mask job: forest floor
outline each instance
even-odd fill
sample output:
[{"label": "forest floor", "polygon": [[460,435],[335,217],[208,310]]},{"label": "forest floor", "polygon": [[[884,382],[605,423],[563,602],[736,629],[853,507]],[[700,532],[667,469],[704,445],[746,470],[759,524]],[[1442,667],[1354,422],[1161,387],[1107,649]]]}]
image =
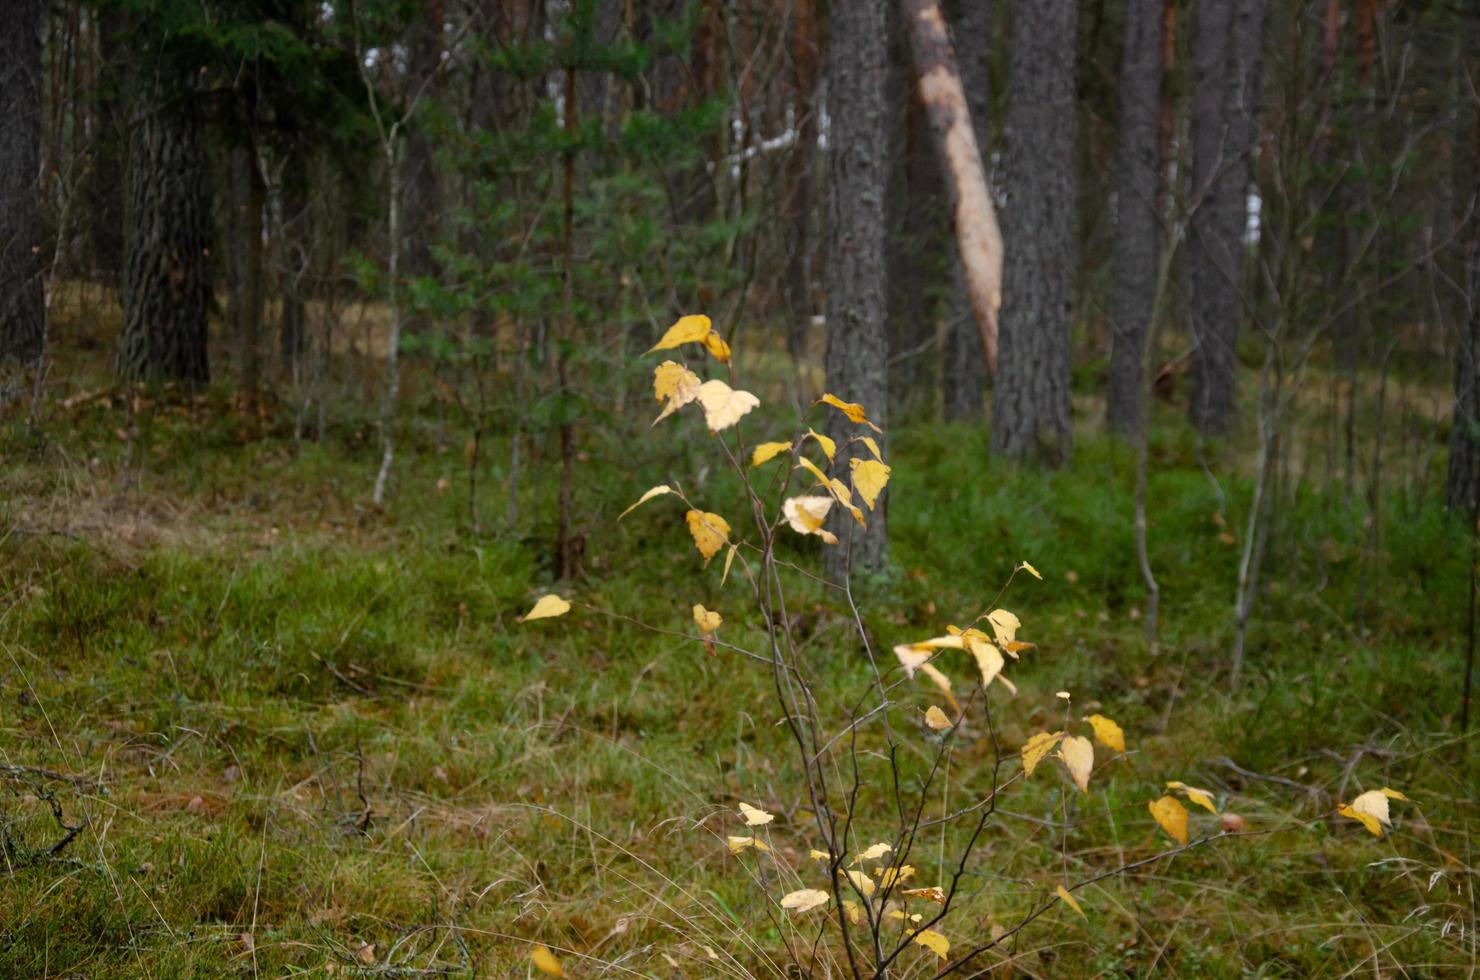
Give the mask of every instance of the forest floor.
[{"label": "forest floor", "polygon": [[[508,437],[485,439],[473,530],[462,431],[439,418],[430,385],[408,385],[408,417],[387,508],[368,505],[378,450],[370,408],[334,409],[323,441],[295,443],[285,410],[259,431],[233,414],[228,391],[139,405],[132,424],[96,353],[98,388],[57,393],[33,427],[22,409],[0,421],[0,976],[527,976],[531,940],[556,949],[571,976],[786,976],[786,943],[752,877],[755,857],[726,850],[741,799],[778,813],[768,837],[784,862],[814,846],[766,669],[579,608],[563,619],[520,627],[514,619],[552,585],[548,563],[555,513],[554,439],[536,434],[509,523]],[[1162,406],[1152,452],[1150,557],[1164,588],[1160,648],[1147,645],[1131,527],[1132,454],[1087,432],[1071,467],[1051,474],[992,461],[982,429],[907,424],[890,433],[892,578],[860,588],[868,627],[882,647],[931,635],[980,611],[1021,559],[1035,563],[1045,581],[1018,578],[1006,599],[1039,649],[1011,669],[1020,692],[1001,707],[1000,737],[1009,752],[1051,719],[1058,689],[1121,722],[1130,750],[1080,797],[1055,773],[1020,786],[990,825],[968,901],[940,928],[960,948],[1021,917],[1065,874],[1080,878],[1168,848],[1145,806],[1169,779],[1206,787],[1261,835],[1220,841],[1081,890],[1084,919],[1061,907],[983,957],[980,967],[1032,976],[1463,976],[1477,969],[1477,751],[1458,729],[1468,610],[1467,534],[1438,507],[1440,453],[1382,486],[1375,511],[1356,493],[1286,486],[1270,543],[1242,689],[1227,690],[1234,588],[1252,485],[1247,469],[1212,480],[1173,406]],[[580,428],[577,495],[586,568],[560,592],[666,629],[686,631],[693,602],[724,610],[732,640],[758,635],[732,582],[701,566],[680,518],[654,504],[617,525],[614,517],[648,487],[677,475],[707,499],[738,507],[694,420],[649,431],[646,400]],[[824,687],[856,691],[868,678],[836,601],[803,589],[798,627]],[[1381,785],[1405,791],[1385,839],[1333,814],[1334,804]],[[993,754],[978,746],[956,761],[964,801]],[[934,956],[915,948],[897,962],[901,976],[932,976]]]}]

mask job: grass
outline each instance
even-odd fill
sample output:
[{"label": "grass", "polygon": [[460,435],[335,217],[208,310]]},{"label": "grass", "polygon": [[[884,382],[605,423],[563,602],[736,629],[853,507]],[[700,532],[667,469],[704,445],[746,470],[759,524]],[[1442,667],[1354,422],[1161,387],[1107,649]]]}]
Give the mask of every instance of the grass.
[{"label": "grass", "polygon": [[[530,940],[557,948],[572,976],[784,976],[785,949],[811,937],[772,913],[764,893],[813,882],[807,814],[764,668],[580,608],[566,619],[520,627],[513,618],[552,585],[547,562],[554,525],[554,456],[535,438],[512,527],[503,527],[508,437],[491,439],[477,534],[469,528],[460,434],[440,437],[427,386],[415,384],[392,503],[384,513],[366,506],[377,452],[366,411],[337,411],[325,442],[294,445],[282,422],[258,437],[244,432],[223,391],[146,406],[128,471],[121,394],[48,410],[38,434],[20,415],[6,421],[0,453],[0,826],[6,842],[0,896],[0,976],[526,976]],[[1010,468],[989,458],[981,430],[920,425],[892,432],[891,577],[864,588],[867,625],[881,646],[923,637],[972,616],[1025,557],[1047,580],[1015,582],[1007,600],[1040,648],[1010,669],[1021,693],[998,709],[1005,751],[1057,720],[1060,688],[1124,725],[1132,752],[1098,770],[1085,797],[1050,770],[1015,788],[989,830],[961,907],[942,927],[959,950],[1017,920],[1057,885],[1167,849],[1145,808],[1167,778],[1209,787],[1253,829],[1295,829],[1212,844],[1081,891],[1086,919],[1056,908],[982,963],[1032,976],[1448,976],[1475,968],[1476,765],[1456,716],[1467,600],[1465,535],[1430,500],[1395,491],[1381,498],[1375,540],[1363,509],[1303,484],[1285,494],[1250,643],[1247,683],[1236,697],[1225,690],[1234,576],[1252,482],[1236,466],[1213,481],[1166,408],[1150,483],[1152,562],[1164,587],[1162,647],[1147,646],[1130,529],[1132,459],[1125,449],[1087,432],[1073,466],[1056,474]],[[643,421],[612,415],[581,429],[580,496],[587,574],[560,591],[664,629],[685,630],[692,602],[723,610],[733,643],[759,639],[737,586],[701,569],[676,513],[658,500],[619,525],[611,518],[647,487],[675,476],[719,512],[738,513],[738,487],[718,471],[691,419],[649,434]],[[869,678],[837,603],[803,582],[795,596],[806,655],[831,706],[862,689]],[[1409,793],[1386,840],[1329,816],[1334,801],[1385,784]],[[741,798],[779,813],[769,836],[783,869],[725,849]],[[975,730],[948,773],[955,800],[983,790],[994,756],[987,733]],[[949,832],[920,850],[921,875],[933,877],[958,838]],[[930,954],[916,949],[900,959],[902,976],[930,976]],[[883,805],[879,786],[866,786],[860,811]],[[908,692],[911,711],[930,702],[924,686]],[[756,390],[784,405],[781,381]]]}]

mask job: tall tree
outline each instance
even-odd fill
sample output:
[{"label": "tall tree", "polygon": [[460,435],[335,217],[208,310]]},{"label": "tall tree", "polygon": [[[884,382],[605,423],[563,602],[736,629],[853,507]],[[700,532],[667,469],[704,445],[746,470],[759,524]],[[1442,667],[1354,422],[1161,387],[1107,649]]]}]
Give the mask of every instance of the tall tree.
[{"label": "tall tree", "polygon": [[[786,292],[788,323],[787,339],[788,349],[802,378],[813,314],[811,265],[814,188],[814,170],[818,132],[816,104],[819,54],[816,5],[814,0],[793,0],[791,28],[792,101],[796,139],[786,158],[786,176],[783,203],[790,234],[786,273]],[[800,397],[807,398],[812,393],[803,391]]]},{"label": "tall tree", "polygon": [[1006,243],[998,368],[993,397],[992,448],[1003,456],[1060,465],[1072,457],[1071,380],[1071,316],[1076,265],[1075,218],[1075,156],[1076,129],[1075,68],[1077,5],[1073,0],[1015,0],[1008,79],[1010,104],[1007,119],[1007,203],[1002,226]]},{"label": "tall tree", "polygon": [[42,0],[15,0],[0,23],[0,362],[13,359],[24,364],[37,360],[42,352],[45,313],[40,252],[42,229],[39,207],[39,161],[42,121],[41,88],[41,29],[45,5]]},{"label": "tall tree", "polygon": [[[958,256],[953,261],[953,279],[945,329],[945,353],[943,375],[944,413],[946,420],[967,421],[980,419],[983,409],[985,365],[981,334],[974,315]],[[956,59],[980,154],[984,164],[989,155],[991,132],[990,54],[992,47],[993,0],[956,0],[953,10],[948,9],[954,28]]]},{"label": "tall tree", "polygon": [[207,349],[207,315],[211,297],[209,250],[212,228],[202,118],[193,88],[194,75],[186,60],[159,49],[144,54],[127,167],[128,197],[124,291],[124,333],[117,371],[127,380],[151,379],[203,383],[209,380]]},{"label": "tall tree", "polygon": [[1112,331],[1107,416],[1109,427],[1120,435],[1133,436],[1140,433],[1143,365],[1147,338],[1154,307],[1161,231],[1158,208],[1158,139],[1162,76],[1162,0],[1128,0],[1120,85],[1120,137],[1116,176],[1116,219],[1110,316]]},{"label": "tall tree", "polygon": [[[886,288],[884,207],[889,119],[886,86],[888,63],[886,0],[853,0],[832,7],[828,57],[829,156],[826,377],[829,391],[848,401],[861,402],[882,427],[887,413],[887,345],[885,331]],[[837,580],[850,570],[879,569],[888,561],[884,498],[873,509],[866,532],[844,515],[834,515],[835,529],[842,543],[828,552],[828,574]],[[844,442],[854,434],[852,425],[833,412],[828,427],[841,448],[833,467],[846,475],[852,456],[868,451]]]},{"label": "tall tree", "polygon": [[[1480,219],[1471,210],[1467,254],[1468,314],[1459,326],[1459,348],[1454,380],[1454,401],[1447,485],[1447,505],[1453,511],[1473,520],[1480,505]],[[1472,156],[1468,163],[1474,185],[1467,206],[1473,208],[1480,203],[1480,126],[1480,104],[1472,112]],[[1465,152],[1459,147],[1455,147],[1456,158]]]},{"label": "tall tree", "polygon": [[1251,173],[1250,158],[1258,134],[1257,105],[1261,73],[1264,13],[1263,0],[1200,0],[1193,43],[1192,170],[1194,208],[1190,221],[1189,250],[1192,296],[1190,322],[1193,343],[1189,416],[1196,429],[1207,435],[1224,435],[1232,425],[1236,406],[1236,353]]}]

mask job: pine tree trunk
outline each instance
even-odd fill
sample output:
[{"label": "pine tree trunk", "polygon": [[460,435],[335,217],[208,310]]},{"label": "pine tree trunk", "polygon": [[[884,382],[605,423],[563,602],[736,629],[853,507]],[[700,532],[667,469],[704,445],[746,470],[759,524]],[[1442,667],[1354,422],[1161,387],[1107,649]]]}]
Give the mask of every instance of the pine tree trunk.
[{"label": "pine tree trunk", "polygon": [[1158,138],[1162,74],[1162,0],[1128,0],[1120,90],[1120,143],[1118,155],[1115,243],[1110,311],[1112,331],[1107,408],[1109,429],[1127,438],[1138,435],[1143,424],[1141,413],[1143,363],[1155,298],[1158,259],[1162,233],[1158,213]]},{"label": "pine tree trunk", "polygon": [[[976,421],[983,415],[984,379],[986,371],[981,335],[967,290],[959,258],[957,254],[952,257],[952,285],[946,316],[943,377],[944,415],[948,421]],[[990,56],[992,45],[993,0],[958,0],[950,14],[954,27],[956,60],[984,167],[990,152]]]},{"label": "pine tree trunk", "polygon": [[1236,411],[1236,355],[1251,170],[1250,159],[1257,134],[1257,101],[1262,60],[1263,0],[1206,0],[1200,5],[1193,47],[1195,82],[1192,125],[1194,210],[1191,217],[1189,242],[1192,294],[1190,323],[1192,338],[1190,420],[1203,435],[1224,435],[1231,429]]},{"label": "pine tree trunk", "polygon": [[207,349],[207,316],[211,295],[209,260],[211,218],[201,121],[187,94],[191,78],[154,77],[139,98],[139,114],[134,121],[128,165],[129,206],[126,227],[126,264],[124,288],[124,333],[117,371],[124,380],[173,380],[201,385],[209,380]]},{"label": "pine tree trunk", "polygon": [[[1480,219],[1471,212],[1468,257],[1468,313],[1459,330],[1460,340],[1454,382],[1455,403],[1453,411],[1447,484],[1447,504],[1451,511],[1472,521],[1480,503]],[[1480,130],[1480,109],[1473,113],[1474,156],[1470,163],[1474,188],[1471,202],[1480,201]],[[1464,151],[1455,146],[1454,152],[1457,159]]]},{"label": "pine tree trunk", "polygon": [[0,23],[0,363],[12,360],[25,365],[37,361],[42,353],[45,309],[40,251],[42,232],[38,186],[41,127],[41,29],[45,7],[41,0],[16,0]]},{"label": "pine tree trunk", "polygon": [[91,158],[87,182],[87,221],[93,274],[115,287],[121,286],[124,269],[125,233],[124,228],[125,166],[127,139],[121,123],[129,111],[121,94],[127,88],[124,61],[128,54],[120,37],[127,26],[125,12],[111,7],[97,13],[92,23],[97,37],[99,63],[89,139]]},{"label": "pine tree trunk", "polygon": [[[861,403],[882,428],[887,414],[887,346],[884,321],[886,304],[885,231],[886,154],[889,118],[886,95],[888,61],[885,0],[851,0],[832,8],[828,60],[829,165],[826,370],[828,390],[842,399]],[[886,496],[868,516],[867,532],[837,507],[830,525],[841,544],[827,550],[827,573],[836,581],[850,572],[881,569],[887,563]],[[850,459],[859,454],[858,444],[842,448],[857,429],[837,412],[831,412],[827,427],[840,446],[833,468],[846,482]]]},{"label": "pine tree trunk", "polygon": [[1015,0],[1009,69],[1010,103],[1007,127],[1007,205],[1004,211],[1005,264],[998,367],[993,399],[992,450],[1013,459],[1036,459],[1050,466],[1062,465],[1072,457],[1071,380],[1071,315],[1076,267],[1075,218],[1076,105],[1075,70],[1077,7],[1073,0]]},{"label": "pine tree trunk", "polygon": [[[818,50],[815,0],[795,0],[792,12],[792,53],[796,139],[787,156],[785,205],[791,237],[786,273],[786,293],[788,309],[787,348],[798,370],[800,379],[808,355],[813,313],[811,268],[812,236],[811,232],[814,197],[814,165],[817,141],[817,113]],[[810,392],[803,391],[801,397],[810,399]]]}]

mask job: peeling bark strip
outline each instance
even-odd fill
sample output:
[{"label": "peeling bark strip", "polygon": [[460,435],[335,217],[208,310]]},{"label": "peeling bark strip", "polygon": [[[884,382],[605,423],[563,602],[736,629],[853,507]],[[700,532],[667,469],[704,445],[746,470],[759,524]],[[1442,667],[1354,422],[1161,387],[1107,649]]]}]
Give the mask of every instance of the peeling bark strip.
[{"label": "peeling bark strip", "polygon": [[943,174],[954,198],[953,221],[967,290],[981,334],[988,373],[996,376],[998,319],[1002,296],[1003,243],[948,30],[936,0],[900,0],[910,36],[921,101],[925,105],[941,159]]}]

